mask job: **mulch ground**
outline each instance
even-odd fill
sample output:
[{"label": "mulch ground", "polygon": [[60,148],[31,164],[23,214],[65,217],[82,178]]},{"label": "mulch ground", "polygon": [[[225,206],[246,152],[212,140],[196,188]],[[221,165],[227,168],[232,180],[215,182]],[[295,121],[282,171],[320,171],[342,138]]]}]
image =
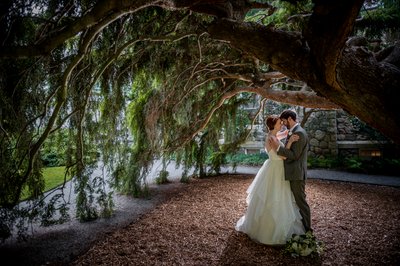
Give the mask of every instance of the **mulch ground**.
[{"label": "mulch ground", "polygon": [[144,215],[137,221],[112,233],[100,240],[85,253],[74,261],[74,265],[294,265],[400,265],[400,188],[317,180],[308,180],[306,190],[311,211],[314,233],[318,240],[324,241],[325,247],[323,254],[316,258],[305,257],[293,258],[283,253],[281,247],[273,247],[255,243],[244,234],[236,232],[234,228],[237,220],[244,214],[246,207],[246,190],[255,175],[225,175],[206,179],[194,180],[169,192],[170,198]]}]

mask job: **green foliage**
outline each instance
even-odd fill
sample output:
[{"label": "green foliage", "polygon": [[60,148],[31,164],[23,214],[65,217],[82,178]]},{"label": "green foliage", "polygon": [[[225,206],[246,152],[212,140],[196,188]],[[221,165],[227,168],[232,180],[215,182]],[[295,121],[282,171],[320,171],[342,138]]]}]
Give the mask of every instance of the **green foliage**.
[{"label": "green foliage", "polygon": [[183,166],[183,170],[180,182],[184,183],[188,183],[190,179],[189,175],[188,174],[189,170],[194,164],[193,157],[193,153],[192,145],[194,145],[195,145],[192,140],[190,143],[191,145],[187,145],[182,149],[176,151],[176,159],[177,167],[181,166],[182,165]]},{"label": "green foliage", "polygon": [[366,158],[355,157],[351,158],[346,158],[344,161],[344,170],[360,173],[370,174],[391,175],[398,176],[400,169],[400,160],[396,159],[386,158]]},{"label": "green foliage", "polygon": [[[43,192],[45,192],[55,188],[63,184],[71,179],[71,175],[66,175],[66,168],[64,167],[46,167],[48,168],[43,168],[43,174],[42,172],[44,184]],[[28,187],[25,187],[22,193],[21,200],[22,201],[27,199],[31,196],[30,195]]]},{"label": "green foliage", "polygon": [[[41,163],[37,160],[37,156],[27,156],[27,148],[31,147],[33,140],[37,139],[38,131],[33,122],[44,123],[46,119],[37,118],[37,113],[42,111],[41,102],[45,101],[45,95],[48,89],[44,85],[46,83],[38,78],[44,74],[45,61],[38,63],[31,59],[27,59],[19,61],[3,60],[0,63],[0,80],[3,80],[0,84],[0,123],[1,127],[0,136],[0,207],[10,207],[18,203],[22,189],[30,179],[31,191],[35,194],[40,193],[42,186],[40,175]],[[36,188],[31,187],[35,182],[32,180],[37,180],[38,184]],[[20,75],[17,73],[25,73]],[[29,159],[32,159],[30,164]]]},{"label": "green foliage", "polygon": [[169,176],[169,172],[165,170],[161,170],[155,180],[156,182],[156,184],[164,184],[169,183],[168,176]]},{"label": "green foliage", "polygon": [[379,158],[381,157],[365,158],[359,157],[353,156],[355,157],[330,157],[322,158],[308,157],[308,165],[309,169],[317,168],[332,169],[336,169],[344,171],[354,172],[359,173],[369,174],[392,175],[397,176],[400,170],[400,160],[393,158]]},{"label": "green foliage", "polygon": [[307,21],[306,13],[311,13],[312,6],[312,1],[307,0],[301,1],[296,1],[295,0],[296,4],[290,3],[292,1],[280,1],[278,0],[274,1],[267,1],[277,9],[273,14],[269,15],[267,10],[255,10],[248,12],[245,20],[255,22],[265,25],[273,26],[281,29],[297,31],[301,30]]},{"label": "green foliage", "polygon": [[65,130],[61,130],[56,134],[50,135],[44,144],[42,150],[41,148],[40,157],[44,167],[48,167],[65,166],[66,162],[66,158],[65,154],[67,149],[68,137],[68,132]]},{"label": "green foliage", "polygon": [[239,153],[237,154],[230,155],[227,157],[227,161],[229,164],[236,165],[241,165],[258,166],[262,165],[268,158],[268,155],[265,153],[247,154]]},{"label": "green foliage", "polygon": [[136,197],[141,196],[143,192],[142,190],[144,185],[142,181],[146,175],[152,159],[151,146],[146,130],[146,116],[145,109],[149,99],[152,95],[153,91],[153,86],[157,80],[148,76],[142,71],[135,80],[132,86],[133,101],[129,104],[127,117],[133,140],[133,145],[130,156],[130,164],[128,165],[127,174],[122,180],[121,178],[122,184],[117,184],[120,189],[126,193],[131,194]]},{"label": "green foliage", "polygon": [[331,169],[340,167],[341,164],[342,166],[342,162],[336,157],[326,157],[322,158],[318,157],[313,157],[309,156],[308,159],[308,168],[312,169],[313,168],[320,168]]},{"label": "green foliage", "polygon": [[49,153],[47,153],[41,156],[41,158],[43,162],[44,166],[49,167],[53,167],[61,165],[63,163],[59,162],[62,160],[59,158],[59,154],[57,154],[53,152]]},{"label": "green foliage", "polygon": [[[351,157],[347,158],[337,157],[314,157],[308,156],[308,169],[335,169],[343,171],[355,172],[359,173],[370,174],[391,175],[396,176],[400,171],[400,160],[392,158],[371,158]],[[265,153],[247,154],[239,153],[231,154],[226,156],[226,163],[234,166],[238,165],[261,166],[269,156]]]},{"label": "green foliage", "polygon": [[57,224],[61,224],[69,220],[70,218],[68,213],[69,209],[68,204],[64,202],[63,196],[65,195],[61,194],[56,194],[50,199],[49,204],[43,205],[43,211],[40,212],[41,220],[41,225],[44,226],[49,226]]},{"label": "green foliage", "polygon": [[362,20],[356,24],[357,28],[363,31],[363,35],[371,39],[380,39],[385,43],[387,42],[392,43],[390,36],[394,34],[399,33],[400,25],[400,0],[383,0],[378,2],[366,5],[362,8],[361,13]]},{"label": "green foliage", "polygon": [[359,158],[355,157],[351,158],[345,158],[344,162],[344,166],[345,166],[347,170],[357,172],[363,171],[363,165]]},{"label": "green foliage", "polygon": [[76,217],[81,221],[90,221],[95,219],[98,217],[98,213],[94,205],[94,196],[93,196],[95,188],[94,187],[91,178],[92,170],[88,169],[83,170],[85,171],[81,171],[77,177],[77,181],[75,185],[75,191],[77,194],[76,200],[77,202]]},{"label": "green foliage", "polygon": [[96,189],[95,193],[97,196],[96,198],[97,204],[100,208],[99,215],[104,218],[107,218],[112,216],[114,209],[114,205],[112,197],[113,197],[113,191],[111,190],[107,191],[105,187],[107,186],[107,183],[103,176],[97,176],[93,179],[94,185]]},{"label": "green foliage", "polygon": [[[26,187],[28,192],[28,197],[37,198],[41,196],[43,191],[44,191],[45,185],[45,181],[43,177],[42,170],[40,166],[37,166],[32,173],[28,178],[26,183]],[[40,161],[36,161],[37,164]]]},{"label": "green foliage", "polygon": [[[81,49],[92,29],[76,34],[46,55],[35,58],[24,57],[13,60],[3,58],[0,63],[0,234],[6,237],[18,226],[22,235],[29,222],[39,220],[46,225],[65,221],[68,207],[62,198],[62,190],[45,203],[43,196],[46,183],[42,173],[43,166],[64,165],[75,182],[77,197],[77,217],[83,221],[111,215],[113,210],[112,193],[103,177],[92,175],[101,158],[103,172],[112,174],[111,187],[136,197],[149,194],[144,179],[155,158],[173,158],[185,168],[181,182],[189,182],[189,169],[195,168],[195,175],[202,177],[208,174],[205,170],[210,164],[213,171],[219,172],[222,165],[229,162],[239,163],[230,157],[246,139],[251,118],[239,108],[253,99],[249,93],[242,93],[220,103],[221,99],[233,89],[248,84],[233,78],[226,78],[227,74],[247,73],[249,77],[260,76],[271,69],[266,65],[257,66],[250,56],[204,34],[204,28],[213,21],[213,17],[185,12],[173,12],[157,7],[148,7],[121,17],[97,32],[86,49]],[[43,36],[50,35],[59,30],[68,29],[71,21],[92,11],[97,1],[40,0],[30,1],[5,1],[0,18],[0,34],[3,45],[42,44]],[[270,1],[278,10],[270,17],[259,10],[248,15],[247,20],[284,29],[299,30],[308,16],[302,16],[311,10],[311,1],[299,1],[294,5],[281,1]],[[17,207],[24,188],[30,197],[26,208]],[[262,163],[267,157],[250,159],[246,164]],[[164,167],[159,180],[165,181],[168,175]],[[268,105],[267,110],[274,113],[279,107]]]},{"label": "green foliage", "polygon": [[199,177],[202,178],[206,176],[206,167],[205,163],[207,154],[207,142],[209,142],[207,138],[208,133],[207,131],[203,133],[205,134],[197,135],[195,141],[194,143],[193,141],[193,155],[195,162],[195,170],[196,174],[197,172],[199,173]]},{"label": "green foliage", "polygon": [[217,151],[212,153],[209,159],[211,164],[211,168],[216,174],[220,174],[221,166],[225,164],[226,164],[226,153],[221,151]]}]

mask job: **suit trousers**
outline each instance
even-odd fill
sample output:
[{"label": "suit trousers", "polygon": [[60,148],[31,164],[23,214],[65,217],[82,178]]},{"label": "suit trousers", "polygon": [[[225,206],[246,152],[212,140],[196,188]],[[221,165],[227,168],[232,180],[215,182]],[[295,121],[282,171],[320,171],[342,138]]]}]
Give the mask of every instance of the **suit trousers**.
[{"label": "suit trousers", "polygon": [[290,180],[290,186],[295,199],[296,203],[300,210],[300,213],[302,217],[302,222],[304,226],[306,232],[308,231],[312,231],[311,226],[311,221],[310,208],[306,200],[305,185],[305,180]]}]

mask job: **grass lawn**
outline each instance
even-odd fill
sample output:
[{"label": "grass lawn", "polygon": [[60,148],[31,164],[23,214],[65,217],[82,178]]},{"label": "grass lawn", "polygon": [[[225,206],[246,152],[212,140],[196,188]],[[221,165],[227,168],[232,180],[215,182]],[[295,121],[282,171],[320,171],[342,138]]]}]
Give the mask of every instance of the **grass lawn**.
[{"label": "grass lawn", "polygon": [[[63,166],[60,167],[52,167],[44,168],[43,173],[44,178],[45,182],[45,191],[51,190],[52,189],[64,183],[65,167]],[[67,182],[70,178],[70,176],[67,176]]]},{"label": "grass lawn", "polygon": [[[59,167],[48,167],[43,169],[43,175],[45,182],[45,187],[44,191],[48,191],[64,183],[65,167],[63,166]],[[28,195],[28,192],[26,187],[22,193],[21,201],[27,199]],[[67,176],[67,180],[70,180],[71,176]]]}]

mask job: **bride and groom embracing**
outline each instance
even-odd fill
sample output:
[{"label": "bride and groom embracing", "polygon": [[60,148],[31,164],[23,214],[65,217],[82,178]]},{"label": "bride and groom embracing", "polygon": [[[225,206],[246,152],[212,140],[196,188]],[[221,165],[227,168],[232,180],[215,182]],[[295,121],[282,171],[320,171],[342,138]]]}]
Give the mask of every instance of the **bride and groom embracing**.
[{"label": "bride and groom embracing", "polygon": [[[308,137],[306,132],[297,122],[297,116],[295,112],[290,110],[284,110],[280,116],[272,115],[268,117],[266,123],[269,131],[266,140],[265,147],[269,157],[264,163],[258,172],[255,178],[247,190],[248,194],[246,200],[248,207],[244,216],[240,218],[236,225],[236,230],[245,233],[252,239],[263,244],[274,245],[281,245],[291,238],[293,234],[299,235],[311,230],[310,208],[306,200],[305,187],[305,181],[307,177],[307,165]],[[284,124],[289,129],[286,139],[286,146],[281,142],[279,134]]]}]

